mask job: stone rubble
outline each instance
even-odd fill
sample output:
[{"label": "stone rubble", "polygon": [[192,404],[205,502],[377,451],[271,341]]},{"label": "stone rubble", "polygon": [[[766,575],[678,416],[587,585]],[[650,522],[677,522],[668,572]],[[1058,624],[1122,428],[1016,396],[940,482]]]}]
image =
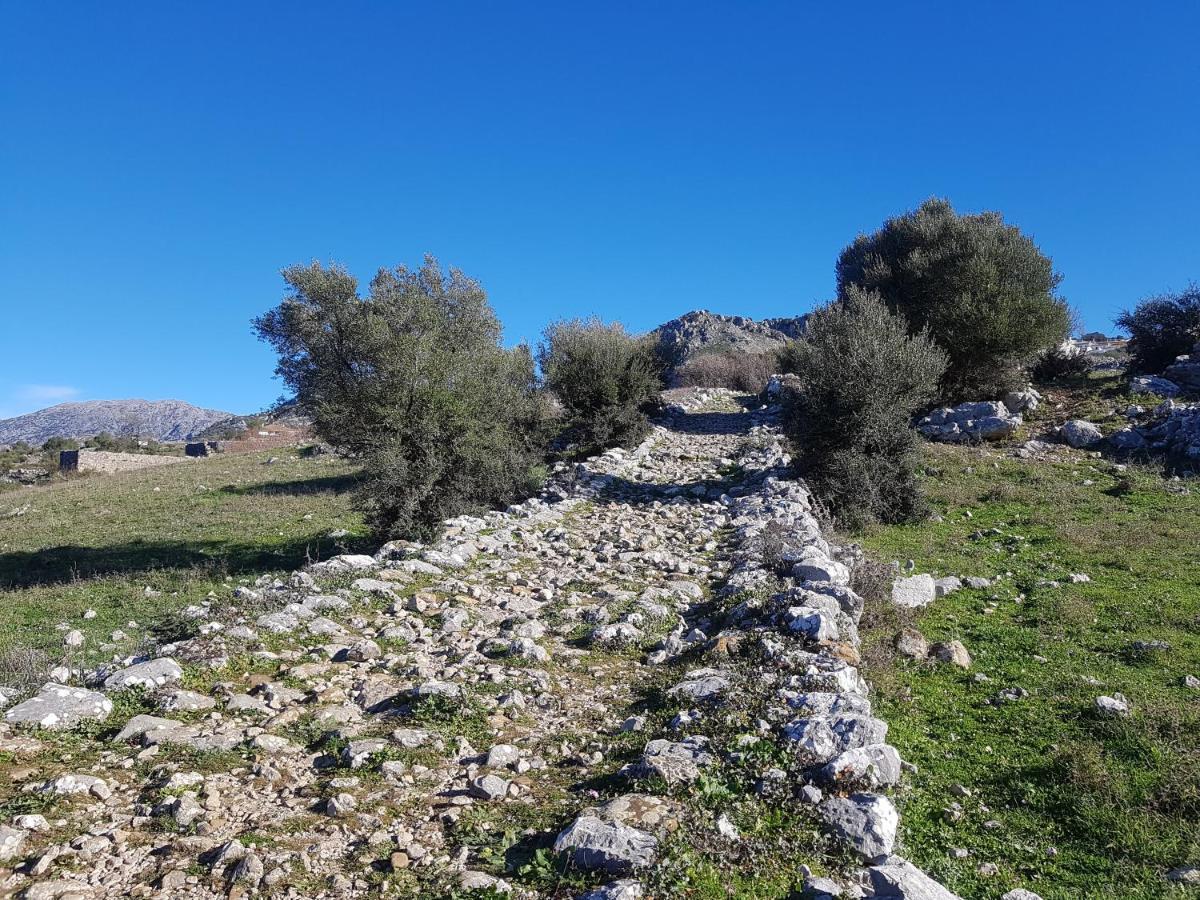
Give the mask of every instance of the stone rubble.
[{"label": "stone rubble", "polygon": [[[394,540],[372,555],[339,555],[286,578],[239,586],[232,605],[190,607],[195,635],[89,679],[104,690],[53,684],[7,711],[0,751],[31,756],[45,747],[26,727],[110,729],[87,751],[68,755],[23,788],[55,799],[53,830],[24,815],[0,824],[0,897],[237,897],[272,890],[288,897],[361,897],[389,888],[408,896],[478,890],[538,897],[464,835],[512,832],[545,853],[565,855],[598,886],[577,896],[621,900],[641,897],[672,840],[705,830],[712,840],[739,843],[744,829],[733,813],[692,810],[687,790],[770,743],[790,761],[758,769],[758,791],[795,803],[856,854],[862,865],[816,881],[851,895],[865,884],[879,897],[954,897],[897,854],[898,813],[887,793],[901,780],[902,764],[858,670],[858,624],[864,601],[850,588],[858,550],[836,546],[823,535],[805,484],[790,478],[772,407],[746,411],[727,390],[684,391],[644,443],[572,465],[559,464],[541,495],[501,511],[449,520],[430,544]],[[151,710],[108,724],[116,697],[143,697]],[[745,703],[756,704],[750,729],[731,737],[721,725]],[[918,575],[920,597],[932,599],[942,587]],[[933,648],[961,666],[965,647]],[[520,825],[531,808],[544,818],[531,828]]]}]

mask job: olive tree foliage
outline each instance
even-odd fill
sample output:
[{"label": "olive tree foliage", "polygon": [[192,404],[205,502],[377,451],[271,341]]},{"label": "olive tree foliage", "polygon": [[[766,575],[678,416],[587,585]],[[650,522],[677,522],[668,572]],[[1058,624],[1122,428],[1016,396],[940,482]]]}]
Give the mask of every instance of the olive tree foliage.
[{"label": "olive tree foliage", "polygon": [[940,387],[940,398],[947,402],[993,398],[1019,385],[1023,370],[1049,348],[1065,341],[1072,323],[1071,309],[1057,293],[1061,277],[1035,243],[996,212],[959,216],[946,200],[930,199],[913,212],[888,220],[876,233],[860,236],[840,254],[836,268],[839,296],[852,287],[877,292],[891,309],[905,317],[914,333],[926,328],[949,359]]},{"label": "olive tree foliage", "polygon": [[1157,373],[1174,361],[1177,356],[1188,353],[1200,338],[1200,286],[1193,283],[1181,292],[1160,294],[1140,301],[1133,310],[1125,310],[1115,320],[1117,325],[1130,334],[1128,349],[1131,355],[1132,369],[1142,373]]},{"label": "olive tree foliage", "polygon": [[637,443],[650,430],[646,410],[657,401],[662,385],[660,370],[652,345],[645,339],[632,336],[618,323],[605,323],[596,318],[557,321],[546,328],[537,355],[545,387],[561,402],[565,413],[565,438],[579,455],[585,455],[614,446],[628,447]]},{"label": "olive tree foliage", "polygon": [[312,416],[316,432],[332,446],[365,460],[361,498],[368,521],[384,536],[421,536],[444,518],[508,502],[526,490],[541,461],[545,418],[538,394],[532,354],[526,346],[508,350],[500,344],[501,327],[480,284],[457,270],[443,271],[435,258],[427,257],[420,269],[379,269],[365,297],[359,297],[356,279],[340,266],[296,265],[282,272],[288,291],[281,304],[254,320],[255,330],[279,353],[276,371]]},{"label": "olive tree foliage", "polygon": [[792,446],[794,465],[840,526],[855,530],[871,523],[909,521],[927,512],[914,474],[919,461],[916,437],[910,417],[930,400],[946,367],[947,358],[925,330],[910,335],[907,321],[890,311],[878,295],[850,285],[840,298],[810,315],[804,336],[787,346],[787,361],[797,380],[787,397],[783,426]]}]

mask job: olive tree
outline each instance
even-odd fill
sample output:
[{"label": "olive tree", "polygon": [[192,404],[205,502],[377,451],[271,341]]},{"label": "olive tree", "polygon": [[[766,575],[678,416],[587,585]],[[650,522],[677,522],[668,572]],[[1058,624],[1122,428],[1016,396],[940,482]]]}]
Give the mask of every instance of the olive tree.
[{"label": "olive tree", "polygon": [[1159,294],[1140,301],[1133,310],[1125,310],[1116,318],[1116,324],[1130,334],[1129,348],[1133,370],[1144,373],[1157,373],[1174,361],[1177,356],[1188,353],[1200,338],[1200,286],[1191,284],[1181,292]]},{"label": "olive tree", "polygon": [[380,269],[361,298],[356,279],[340,266],[296,265],[282,271],[288,291],[281,304],[254,320],[255,331],[279,354],[276,371],[313,418],[315,431],[333,447],[364,459],[364,481],[360,493],[368,520],[385,536],[423,535],[441,519],[510,501],[528,489],[540,463],[545,435],[543,408],[537,393],[533,356],[527,347],[505,349],[500,342],[501,328],[481,285],[458,270],[443,271],[435,258],[427,257],[420,268]]},{"label": "olive tree", "polygon": [[905,319],[889,311],[878,295],[849,285],[840,298],[810,315],[804,335],[789,345],[787,356],[796,379],[786,396],[784,427],[793,449],[794,466],[840,524],[853,529],[875,521],[896,522],[918,518],[926,510],[914,474],[918,463],[917,440],[910,417],[930,399],[946,366],[946,356],[924,331],[910,335]]},{"label": "olive tree", "polygon": [[1036,244],[997,212],[960,216],[946,200],[930,199],[914,211],[888,220],[873,234],[860,236],[840,254],[836,268],[839,295],[852,287],[877,292],[890,309],[904,316],[913,331],[927,329],[949,358],[939,394],[947,402],[996,397],[1019,384],[1025,367],[1067,338],[1073,317],[1067,302],[1056,293],[1062,278]]},{"label": "olive tree", "polygon": [[614,446],[632,446],[649,431],[646,411],[657,399],[661,389],[661,377],[652,345],[646,340],[632,336],[618,323],[607,323],[591,318],[555,322],[546,328],[537,354],[545,385],[561,403],[565,411],[566,438],[581,455]]}]

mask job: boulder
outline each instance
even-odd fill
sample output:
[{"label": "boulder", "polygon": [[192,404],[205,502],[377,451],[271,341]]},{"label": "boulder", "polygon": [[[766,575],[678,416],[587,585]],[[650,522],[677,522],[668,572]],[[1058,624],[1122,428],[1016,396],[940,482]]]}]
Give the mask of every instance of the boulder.
[{"label": "boulder", "polygon": [[895,844],[898,822],[897,811],[889,799],[881,795],[865,793],[855,793],[846,798],[838,797],[827,799],[819,806],[819,812],[823,820],[833,833],[849,844],[851,848],[866,860],[871,861],[889,856]]},{"label": "boulder", "polygon": [[1090,447],[1100,443],[1103,439],[1103,434],[1098,426],[1085,420],[1075,419],[1066,421],[1061,427],[1061,434],[1066,443],[1071,447],[1079,449]]},{"label": "boulder", "polygon": [[898,751],[888,744],[873,744],[847,750],[837,756],[818,771],[817,778],[821,784],[847,789],[872,790],[897,784],[901,776],[901,761]]},{"label": "boulder", "polygon": [[963,588],[963,583],[961,579],[956,576],[945,576],[935,580],[935,592],[937,597],[945,596],[954,593]]},{"label": "boulder", "polygon": [[134,665],[110,675],[104,682],[104,687],[108,690],[120,690],[133,687],[141,687],[152,690],[181,681],[183,674],[182,669],[174,659],[162,657]]},{"label": "boulder", "polygon": [[903,656],[911,659],[924,660],[929,654],[929,643],[922,633],[916,629],[907,626],[897,634],[894,640],[895,649]]},{"label": "boulder", "polygon": [[961,641],[953,640],[946,642],[940,642],[933,645],[930,649],[929,656],[939,662],[956,665],[964,669],[969,669],[972,662],[970,655]]},{"label": "boulder", "polygon": [[553,846],[556,853],[569,853],[573,863],[584,870],[599,870],[611,875],[626,875],[653,864],[657,853],[658,841],[654,836],[638,829],[601,819],[591,815],[582,815],[558,835]]},{"label": "boulder", "polygon": [[873,896],[879,900],[894,898],[898,900],[961,900],[958,896],[947,889],[908,861],[898,856],[891,856],[881,863],[871,867],[867,871]]},{"label": "boulder", "polygon": [[54,730],[68,729],[86,720],[104,721],[113,709],[112,701],[101,693],[54,683],[45,684],[37,695],[9,709],[5,715],[5,721],[11,724],[28,724]]},{"label": "boulder", "polygon": [[919,608],[933,602],[937,595],[934,579],[929,574],[921,574],[913,576],[897,578],[893,581],[891,596],[892,601],[895,605],[907,608]]},{"label": "boulder", "polygon": [[1109,436],[1109,442],[1116,450],[1127,452],[1134,452],[1144,449],[1147,444],[1145,437],[1134,428],[1128,427],[1121,429]]},{"label": "boulder", "polygon": [[469,789],[471,796],[487,801],[495,801],[502,800],[507,794],[509,787],[508,781],[494,774],[488,774],[477,777],[470,782]]},{"label": "boulder", "polygon": [[1131,715],[1131,707],[1124,695],[1120,693],[1115,693],[1111,696],[1098,696],[1095,701],[1095,707],[1100,714],[1112,717],[1127,717]]},{"label": "boulder", "polygon": [[1004,398],[1004,405],[1013,416],[1028,411],[1032,412],[1038,408],[1042,399],[1041,395],[1035,390],[1031,388],[1019,391],[1009,391]]},{"label": "boulder", "polygon": [[1162,397],[1169,398],[1177,396],[1181,391],[1181,386],[1166,378],[1151,375],[1149,376],[1136,376],[1131,379],[1129,389],[1131,393],[1140,394],[1150,394]]},{"label": "boulder", "polygon": [[646,773],[659,775],[670,784],[695,781],[699,776],[701,768],[713,763],[713,757],[707,750],[707,739],[702,736],[689,736],[678,742],[662,739],[658,739],[648,742],[644,750],[640,767]]},{"label": "boulder", "polygon": [[0,825],[0,862],[10,860],[18,854],[28,836],[27,831],[5,825]]},{"label": "boulder", "polygon": [[712,668],[704,668],[686,673],[684,680],[669,690],[668,695],[675,697],[685,697],[693,701],[714,701],[730,689],[730,677],[728,673]]},{"label": "boulder", "polygon": [[[1007,406],[1005,402],[995,401],[965,403],[953,408],[943,408],[935,410],[918,421],[916,427],[921,434],[930,440],[955,443],[1001,440],[1014,434],[1023,422],[1022,418]],[[1014,395],[1014,403],[1021,403]]]},{"label": "boulder", "polygon": [[621,879],[591,890],[579,896],[576,900],[640,900],[645,895],[641,883],[633,879]]}]

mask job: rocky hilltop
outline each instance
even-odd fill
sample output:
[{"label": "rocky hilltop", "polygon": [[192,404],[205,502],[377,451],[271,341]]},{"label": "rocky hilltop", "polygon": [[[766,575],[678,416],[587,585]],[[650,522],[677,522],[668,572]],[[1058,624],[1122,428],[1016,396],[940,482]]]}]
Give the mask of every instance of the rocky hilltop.
[{"label": "rocky hilltop", "polygon": [[702,310],[695,310],[661,325],[651,333],[656,340],[660,352],[673,366],[704,352],[732,351],[752,353],[764,352],[777,349],[789,340],[799,336],[803,330],[806,316],[766,319],[758,321],[746,317],[724,315]]},{"label": "rocky hilltop", "polygon": [[21,441],[37,446],[55,437],[79,439],[91,437],[105,432],[118,436],[133,436],[162,441],[187,439],[217,422],[231,418],[228,412],[202,408],[177,400],[150,401],[139,399],[103,400],[64,403],[31,413],[0,421],[0,446],[13,444]]}]

